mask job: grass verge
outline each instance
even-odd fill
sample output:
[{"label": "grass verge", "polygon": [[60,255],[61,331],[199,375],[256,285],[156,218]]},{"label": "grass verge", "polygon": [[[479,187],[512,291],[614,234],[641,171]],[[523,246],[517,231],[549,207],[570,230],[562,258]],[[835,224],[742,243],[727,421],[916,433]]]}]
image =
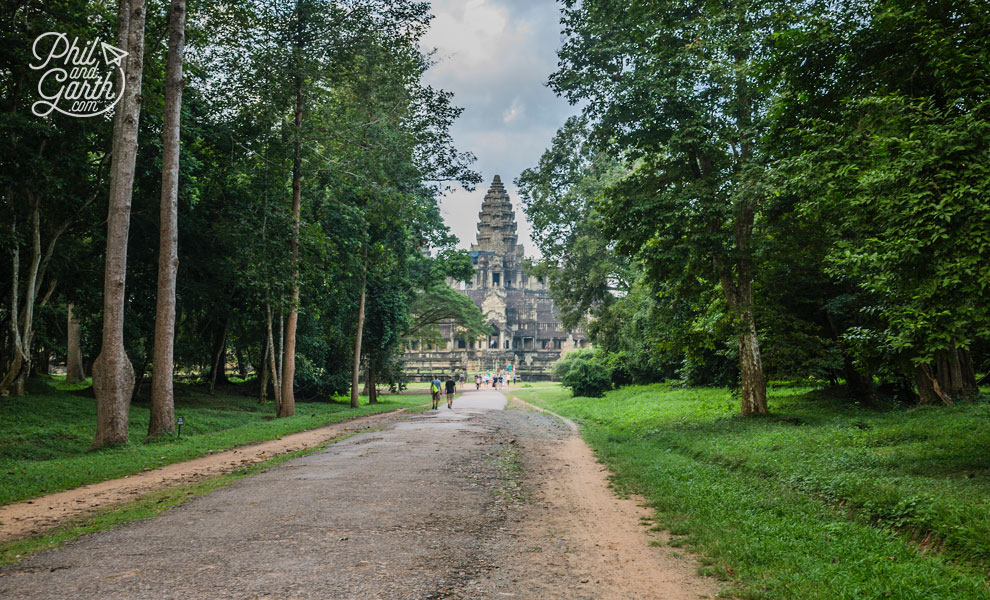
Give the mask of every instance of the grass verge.
[{"label": "grass verge", "polygon": [[873,410],[844,403],[802,387],[771,390],[771,417],[747,419],[736,417],[736,401],[723,389],[673,389],[656,385],[624,388],[599,399],[573,398],[563,389],[515,390],[513,394],[581,423],[583,436],[615,473],[614,481],[619,488],[644,494],[658,511],[659,523],[676,537],[675,542],[701,553],[705,571],[729,582],[724,594],[740,598],[820,600],[882,598],[930,600],[990,599],[987,575],[990,553],[990,410],[985,400],[949,408]]},{"label": "grass verge", "polygon": [[148,443],[144,443],[149,417],[148,405],[134,404],[130,411],[130,444],[89,451],[96,427],[95,399],[49,385],[30,396],[5,398],[0,401],[0,505],[11,503],[188,460],[241,445],[280,438],[285,435],[355,418],[428,403],[429,396],[411,395],[385,395],[379,404],[350,409],[346,404],[327,402],[296,402],[296,416],[275,420],[272,405],[259,405],[255,398],[239,395],[209,395],[184,386],[177,386],[176,415],[185,418],[181,438],[174,436]]},{"label": "grass verge", "polygon": [[187,485],[170,488],[148,494],[133,502],[104,508],[98,511],[69,521],[40,535],[0,544],[0,566],[13,564],[27,557],[44,551],[58,548],[84,535],[115,529],[130,522],[156,517],[199,496],[230,485],[242,478],[265,470],[280,463],[321,450],[332,444],[357,434],[346,434],[327,443],[314,447],[285,454],[221,475]]}]

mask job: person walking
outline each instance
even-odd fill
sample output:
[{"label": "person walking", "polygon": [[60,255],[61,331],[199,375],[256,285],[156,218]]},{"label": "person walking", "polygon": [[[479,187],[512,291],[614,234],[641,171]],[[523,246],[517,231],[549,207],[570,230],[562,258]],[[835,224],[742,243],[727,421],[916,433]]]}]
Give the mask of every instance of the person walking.
[{"label": "person walking", "polygon": [[432,407],[434,411],[438,409],[443,382],[437,374],[431,382]]},{"label": "person walking", "polygon": [[453,399],[456,389],[456,384],[453,377],[449,375],[446,385],[446,396],[448,409],[452,409],[452,405]]},{"label": "person walking", "polygon": [[476,385],[476,390],[480,390],[481,377],[479,374],[475,374],[474,377],[474,381]]}]

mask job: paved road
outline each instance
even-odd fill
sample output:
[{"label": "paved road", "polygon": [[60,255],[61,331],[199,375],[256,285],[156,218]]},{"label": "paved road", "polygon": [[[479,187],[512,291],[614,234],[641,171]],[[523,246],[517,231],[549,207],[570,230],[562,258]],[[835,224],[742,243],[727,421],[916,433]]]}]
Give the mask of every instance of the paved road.
[{"label": "paved road", "polygon": [[283,464],[188,503],[156,519],[132,523],[118,530],[87,536],[61,550],[48,552],[0,570],[0,598],[31,598],[415,598],[448,598],[487,565],[482,550],[505,512],[499,487],[511,484],[502,455],[513,446],[487,412],[504,407],[506,397],[495,391],[471,391],[457,399],[452,412],[445,407],[412,417],[381,431],[354,436],[319,452]]}]

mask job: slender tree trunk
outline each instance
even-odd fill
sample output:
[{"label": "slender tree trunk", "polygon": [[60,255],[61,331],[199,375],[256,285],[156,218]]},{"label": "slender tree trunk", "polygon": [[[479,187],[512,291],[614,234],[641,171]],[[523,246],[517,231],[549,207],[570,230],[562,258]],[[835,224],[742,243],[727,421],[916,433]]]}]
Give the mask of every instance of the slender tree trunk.
[{"label": "slender tree trunk", "polygon": [[[735,282],[729,269],[721,268],[720,280],[724,295],[731,312],[737,321],[738,332],[737,336],[739,353],[741,381],[741,415],[767,414],[766,386],[762,366],[761,355],[753,311],[752,276],[748,261],[740,260]],[[740,233],[740,229],[747,230],[753,224],[751,219],[748,227],[737,225],[737,246],[741,249],[740,253],[745,255],[748,250],[749,235],[745,232]]]},{"label": "slender tree trunk", "polygon": [[157,301],[152,373],[152,392],[148,438],[154,438],[171,432],[174,427],[174,391],[173,386],[176,282],[178,262],[177,249],[177,203],[179,176],[181,109],[183,85],[183,60],[185,48],[185,0],[172,0],[169,18],[169,41],[166,70],[163,131],[162,188],[160,207],[160,236]]},{"label": "slender tree trunk", "polygon": [[368,389],[369,404],[378,404],[377,393],[377,384],[375,362],[374,360],[369,358],[369,363],[366,372],[366,382]]},{"label": "slender tree trunk", "polygon": [[259,363],[258,363],[260,370],[258,379],[260,383],[259,396],[259,404],[265,404],[267,401],[267,388],[270,378],[270,372],[268,361],[268,335],[263,336]]},{"label": "slender tree trunk", "polygon": [[66,366],[67,370],[66,381],[69,383],[78,383],[85,380],[85,375],[81,349],[81,325],[78,319],[75,317],[73,304],[68,304],[67,333],[67,347]]},{"label": "slender tree trunk", "polygon": [[359,405],[359,382],[361,355],[361,350],[365,312],[366,283],[367,273],[367,250],[365,248],[362,265],[362,273],[356,331],[354,347],[352,379],[351,396],[350,406],[356,409]]},{"label": "slender tree trunk", "polygon": [[741,374],[741,414],[746,417],[755,414],[767,414],[766,388],[762,366],[761,356],[758,339],[751,312],[747,316],[748,323],[743,322],[746,330],[739,338],[738,342],[739,346]]},{"label": "slender tree trunk", "polygon": [[216,385],[218,381],[223,384],[229,383],[226,377],[226,347],[228,326],[228,322],[226,319],[223,323],[222,328],[217,330],[215,334],[212,355],[211,359],[212,361],[210,373],[210,395],[214,394]]},{"label": "slender tree trunk", "polygon": [[295,116],[296,135],[294,149],[292,188],[293,198],[292,202],[293,224],[291,243],[293,278],[292,297],[288,316],[285,323],[284,354],[282,373],[282,401],[278,416],[285,417],[294,415],[294,383],[296,336],[300,295],[300,287],[298,261],[298,253],[301,212],[301,138],[302,112],[302,82],[297,78]]},{"label": "slender tree trunk", "polygon": [[134,380],[133,368],[125,352],[123,336],[127,243],[135,167],[140,109],[144,42],[145,0],[120,0],[118,23],[118,46],[127,51],[124,93],[116,108],[107,231],[107,248],[105,268],[103,330],[101,351],[93,366],[94,391],[97,399],[97,431],[92,447],[127,443],[129,402]]},{"label": "slender tree trunk", "polygon": [[282,397],[280,383],[280,372],[276,363],[276,359],[275,346],[273,338],[273,322],[271,305],[267,303],[267,338],[269,369],[271,371],[273,384],[273,392],[277,416],[281,410]]},{"label": "slender tree trunk", "polygon": [[297,70],[294,81],[295,93],[293,156],[292,191],[292,202],[293,224],[291,243],[293,278],[290,312],[286,321],[286,330],[284,340],[284,357],[281,375],[282,379],[282,400],[278,417],[288,417],[295,414],[294,385],[296,335],[300,297],[300,276],[298,263],[299,238],[301,215],[302,143],[303,103],[303,78],[299,59],[303,48],[303,21],[304,15],[301,3],[297,0],[296,5],[296,28],[293,53],[297,60],[295,66]]},{"label": "slender tree trunk", "polygon": [[248,364],[243,351],[240,346],[235,344],[233,347],[233,353],[236,360],[238,377],[242,380],[246,380],[248,373]]},{"label": "slender tree trunk", "polygon": [[[22,341],[18,320],[19,322],[20,252],[19,244],[15,243],[12,254],[12,276],[10,310],[10,335],[12,343],[13,355],[5,377],[0,382],[0,395],[4,396],[8,395],[11,388],[20,375],[24,360]],[[16,233],[16,222],[12,226],[12,233]]]}]

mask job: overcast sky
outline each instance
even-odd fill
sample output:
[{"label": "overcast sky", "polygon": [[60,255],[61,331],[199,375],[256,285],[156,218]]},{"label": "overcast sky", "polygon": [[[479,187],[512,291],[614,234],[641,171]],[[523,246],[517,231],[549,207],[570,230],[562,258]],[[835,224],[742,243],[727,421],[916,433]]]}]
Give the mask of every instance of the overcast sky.
[{"label": "overcast sky", "polygon": [[477,218],[481,203],[494,175],[499,173],[510,195],[519,225],[520,240],[529,256],[535,253],[517,190],[512,182],[524,168],[534,166],[556,131],[577,110],[546,87],[547,78],[557,67],[556,51],[560,42],[559,7],[554,0],[434,0],[432,4],[435,17],[429,33],[423,41],[424,48],[436,48],[438,64],[428,72],[426,79],[429,84],[454,92],[454,103],[466,109],[451,131],[458,150],[473,152],[478,160],[473,166],[485,179],[472,193],[460,188],[441,199],[441,212],[464,249],[475,241]]}]

